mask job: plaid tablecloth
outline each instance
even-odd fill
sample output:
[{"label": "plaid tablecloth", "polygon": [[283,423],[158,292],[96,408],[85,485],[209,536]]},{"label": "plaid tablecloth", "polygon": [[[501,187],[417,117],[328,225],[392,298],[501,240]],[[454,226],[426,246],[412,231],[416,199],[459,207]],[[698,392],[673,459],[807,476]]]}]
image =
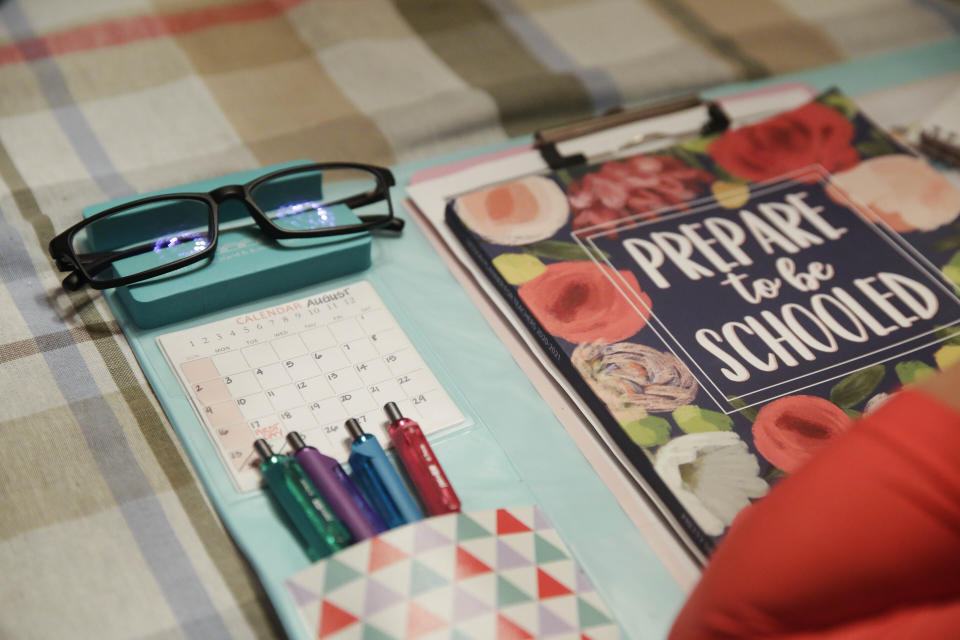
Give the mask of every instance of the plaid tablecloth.
[{"label": "plaid tablecloth", "polygon": [[932,42],[960,30],[958,5],[934,0],[855,2],[792,0],[397,0],[0,0],[0,638],[219,637],[280,637],[281,630],[255,577],[224,531],[108,309],[96,292],[65,293],[44,248],[54,234],[78,220],[83,205],[291,159],[354,160],[389,165],[528,133],[541,126],[733,80],[762,77]]}]

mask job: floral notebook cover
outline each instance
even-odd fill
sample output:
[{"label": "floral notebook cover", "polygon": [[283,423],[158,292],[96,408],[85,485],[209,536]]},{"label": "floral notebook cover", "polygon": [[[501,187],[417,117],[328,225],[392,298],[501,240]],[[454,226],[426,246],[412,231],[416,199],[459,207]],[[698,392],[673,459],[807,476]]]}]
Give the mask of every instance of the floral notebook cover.
[{"label": "floral notebook cover", "polygon": [[646,154],[520,178],[461,195],[447,203],[446,223],[608,433],[610,439],[671,512],[697,550],[707,555],[741,509],[851,426],[855,418],[878,407],[893,391],[960,360],[960,189],[866,118],[849,98],[831,90],[804,106],[763,121]]}]

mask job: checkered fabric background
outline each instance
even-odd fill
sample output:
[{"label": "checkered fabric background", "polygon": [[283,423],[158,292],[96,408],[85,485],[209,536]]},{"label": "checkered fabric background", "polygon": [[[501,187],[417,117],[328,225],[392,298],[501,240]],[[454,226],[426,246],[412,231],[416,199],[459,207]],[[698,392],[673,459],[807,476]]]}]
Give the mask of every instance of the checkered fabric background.
[{"label": "checkered fabric background", "polygon": [[253,573],[230,542],[106,305],[96,292],[65,293],[44,248],[53,235],[78,220],[81,208],[92,203],[291,159],[352,160],[388,165],[529,133],[535,128],[666,95],[736,80],[777,74],[936,41],[960,31],[960,8],[946,0],[734,0],[68,0],[0,0],[0,638],[271,637],[283,634]]}]

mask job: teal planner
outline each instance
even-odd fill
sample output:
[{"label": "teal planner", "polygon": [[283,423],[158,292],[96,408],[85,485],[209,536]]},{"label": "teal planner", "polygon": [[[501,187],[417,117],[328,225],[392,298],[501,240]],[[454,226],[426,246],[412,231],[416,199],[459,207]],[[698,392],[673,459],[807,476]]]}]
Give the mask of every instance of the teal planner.
[{"label": "teal planner", "polygon": [[[366,281],[372,286],[464,417],[461,424],[430,436],[430,443],[461,498],[465,512],[540,504],[565,538],[578,562],[585,567],[622,628],[641,629],[652,637],[662,637],[682,599],[682,593],[546,405],[479,314],[416,225],[408,224],[401,237],[377,236],[369,246],[371,267],[327,280],[314,276],[314,282],[203,313],[194,305],[184,318],[144,328],[134,320],[137,301],[124,290],[106,291],[104,295],[226,528],[253,566],[291,639],[309,637],[285,585],[288,578],[312,565],[305,551],[262,491],[241,491],[224,463],[222,452],[207,434],[187,393],[159,347],[158,337],[263,309],[283,307],[291,301]],[[418,167],[402,167],[399,179],[406,180]],[[401,212],[402,191],[394,190],[395,211]],[[639,607],[633,597],[638,590],[645,594]],[[579,514],[588,509],[593,517],[586,522]],[[201,190],[225,178],[192,187]],[[208,266],[187,275],[198,277]],[[646,575],[641,584],[630,576]],[[558,482],[557,469],[562,469],[563,482]],[[242,181],[248,174],[228,179]],[[175,279],[169,283],[176,296]],[[88,215],[103,208],[89,208]],[[527,468],[519,474],[518,463]]]}]

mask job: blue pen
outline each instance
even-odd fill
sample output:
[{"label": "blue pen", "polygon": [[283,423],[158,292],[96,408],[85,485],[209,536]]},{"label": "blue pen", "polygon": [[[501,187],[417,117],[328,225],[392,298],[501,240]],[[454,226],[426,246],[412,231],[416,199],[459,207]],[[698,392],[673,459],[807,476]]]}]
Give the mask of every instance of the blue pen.
[{"label": "blue pen", "polygon": [[394,467],[391,464],[375,436],[364,431],[356,419],[350,417],[345,424],[347,430],[353,438],[349,460],[354,480],[388,528],[393,528],[404,524],[423,519],[422,513]]}]

